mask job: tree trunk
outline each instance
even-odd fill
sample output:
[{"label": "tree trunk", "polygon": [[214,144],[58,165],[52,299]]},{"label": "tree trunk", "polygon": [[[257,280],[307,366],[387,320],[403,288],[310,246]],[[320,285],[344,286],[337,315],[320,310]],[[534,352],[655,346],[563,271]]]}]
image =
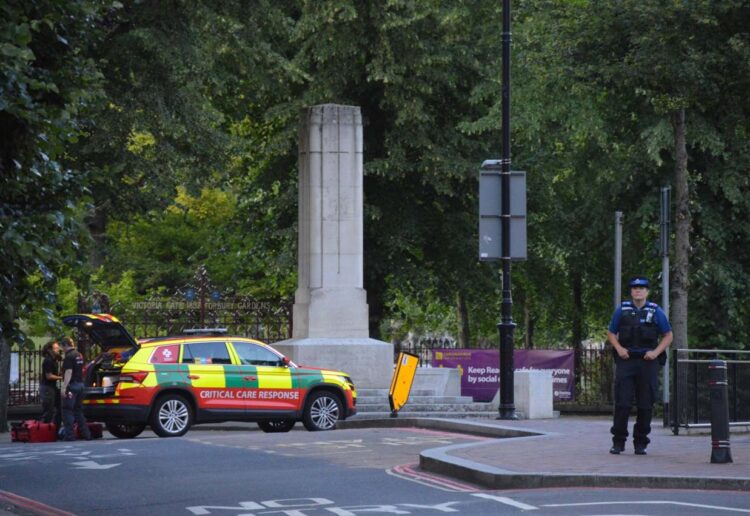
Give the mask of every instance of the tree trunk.
[{"label": "tree trunk", "polygon": [[687,163],[685,110],[682,109],[672,114],[672,123],[674,131],[675,161],[675,238],[674,269],[672,275],[672,299],[671,303],[672,321],[674,336],[673,346],[678,349],[686,349],[688,345],[688,293],[689,283],[688,279],[691,223],[691,216],[689,206],[689,187]]},{"label": "tree trunk", "polygon": [[470,347],[470,339],[469,318],[465,295],[459,290],[457,293],[456,298],[457,306],[456,304],[458,324],[458,347],[464,349]]},{"label": "tree trunk", "polygon": [[[688,290],[689,286],[688,273],[690,244],[691,216],[689,208],[689,187],[687,163],[685,111],[682,109],[672,114],[672,124],[674,132],[675,172],[674,182],[675,194],[675,246],[672,279],[672,299],[670,307],[674,338],[673,345],[676,350],[688,348]],[[674,373],[673,393],[681,412],[672,414],[679,424],[687,419],[686,407],[688,372],[687,367],[678,365]],[[670,406],[675,407],[674,400]]]}]

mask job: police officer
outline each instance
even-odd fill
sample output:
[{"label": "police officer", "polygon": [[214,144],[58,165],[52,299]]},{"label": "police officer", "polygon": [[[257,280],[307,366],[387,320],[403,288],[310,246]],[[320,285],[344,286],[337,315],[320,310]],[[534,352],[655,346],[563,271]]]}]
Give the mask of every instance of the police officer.
[{"label": "police officer", "polygon": [[649,290],[649,280],[643,276],[637,276],[630,279],[628,284],[632,301],[625,301],[614,312],[608,328],[608,342],[612,345],[615,352],[615,406],[613,424],[611,429],[613,445],[609,453],[618,454],[624,451],[628,433],[628,420],[634,395],[637,403],[637,414],[633,432],[633,441],[636,455],[646,455],[646,448],[650,441],[648,437],[651,430],[652,408],[657,398],[659,364],[663,362],[666,356],[664,352],[673,340],[672,328],[664,311],[655,303],[647,301]]},{"label": "police officer", "polygon": [[63,361],[63,381],[61,390],[65,441],[72,441],[76,439],[74,428],[74,423],[78,425],[80,435],[87,440],[92,439],[83,413],[82,404],[84,395],[83,372],[84,359],[78,351],[72,338],[64,337],[61,341],[65,353]]}]

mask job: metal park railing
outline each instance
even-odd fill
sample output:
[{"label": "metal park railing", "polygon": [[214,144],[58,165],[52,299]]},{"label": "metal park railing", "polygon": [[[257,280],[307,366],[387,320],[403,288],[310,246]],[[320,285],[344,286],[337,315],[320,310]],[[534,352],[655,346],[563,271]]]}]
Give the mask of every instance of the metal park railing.
[{"label": "metal park railing", "polygon": [[681,428],[711,428],[711,399],[709,385],[709,364],[715,360],[725,361],[727,365],[729,419],[729,426],[750,426],[750,351],[736,350],[674,349],[671,354],[672,364],[672,389],[670,395],[671,429],[676,436]]},{"label": "metal park railing", "polygon": [[11,351],[11,374],[8,406],[36,405],[40,404],[39,393],[39,376],[41,372],[42,356],[41,352],[37,350],[23,350],[19,351]]}]

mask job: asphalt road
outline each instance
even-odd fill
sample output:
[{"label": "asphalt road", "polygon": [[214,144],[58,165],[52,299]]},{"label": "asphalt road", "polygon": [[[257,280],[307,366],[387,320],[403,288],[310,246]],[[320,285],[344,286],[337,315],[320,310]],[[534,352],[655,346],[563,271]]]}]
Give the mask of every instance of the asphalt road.
[{"label": "asphalt road", "polygon": [[492,491],[420,471],[416,465],[421,449],[456,444],[484,438],[409,428],[392,428],[309,432],[296,429],[286,434],[265,434],[259,431],[192,430],[184,438],[160,439],[147,432],[140,438],[129,440],[106,439],[92,442],[26,444],[16,443],[0,444],[0,490],[39,503],[34,510],[41,514],[53,507],[61,513],[123,515],[155,514],[166,515],[217,514],[221,515],[282,514],[294,516],[332,514],[519,514],[533,510],[533,514],[659,514],[692,515],[750,513],[750,493],[643,489],[567,489]]}]

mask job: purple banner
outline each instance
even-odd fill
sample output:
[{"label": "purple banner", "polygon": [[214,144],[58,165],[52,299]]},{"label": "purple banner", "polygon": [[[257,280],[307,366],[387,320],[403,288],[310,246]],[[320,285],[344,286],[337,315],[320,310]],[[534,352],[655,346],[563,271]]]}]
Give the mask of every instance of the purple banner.
[{"label": "purple banner", "polygon": [[[433,352],[432,367],[458,368],[461,374],[461,395],[472,396],[475,402],[491,402],[499,388],[499,350],[461,349],[435,349]],[[553,400],[558,401],[573,401],[575,381],[574,376],[574,350],[514,350],[514,361],[515,371],[530,370],[551,370],[553,382]]]}]

